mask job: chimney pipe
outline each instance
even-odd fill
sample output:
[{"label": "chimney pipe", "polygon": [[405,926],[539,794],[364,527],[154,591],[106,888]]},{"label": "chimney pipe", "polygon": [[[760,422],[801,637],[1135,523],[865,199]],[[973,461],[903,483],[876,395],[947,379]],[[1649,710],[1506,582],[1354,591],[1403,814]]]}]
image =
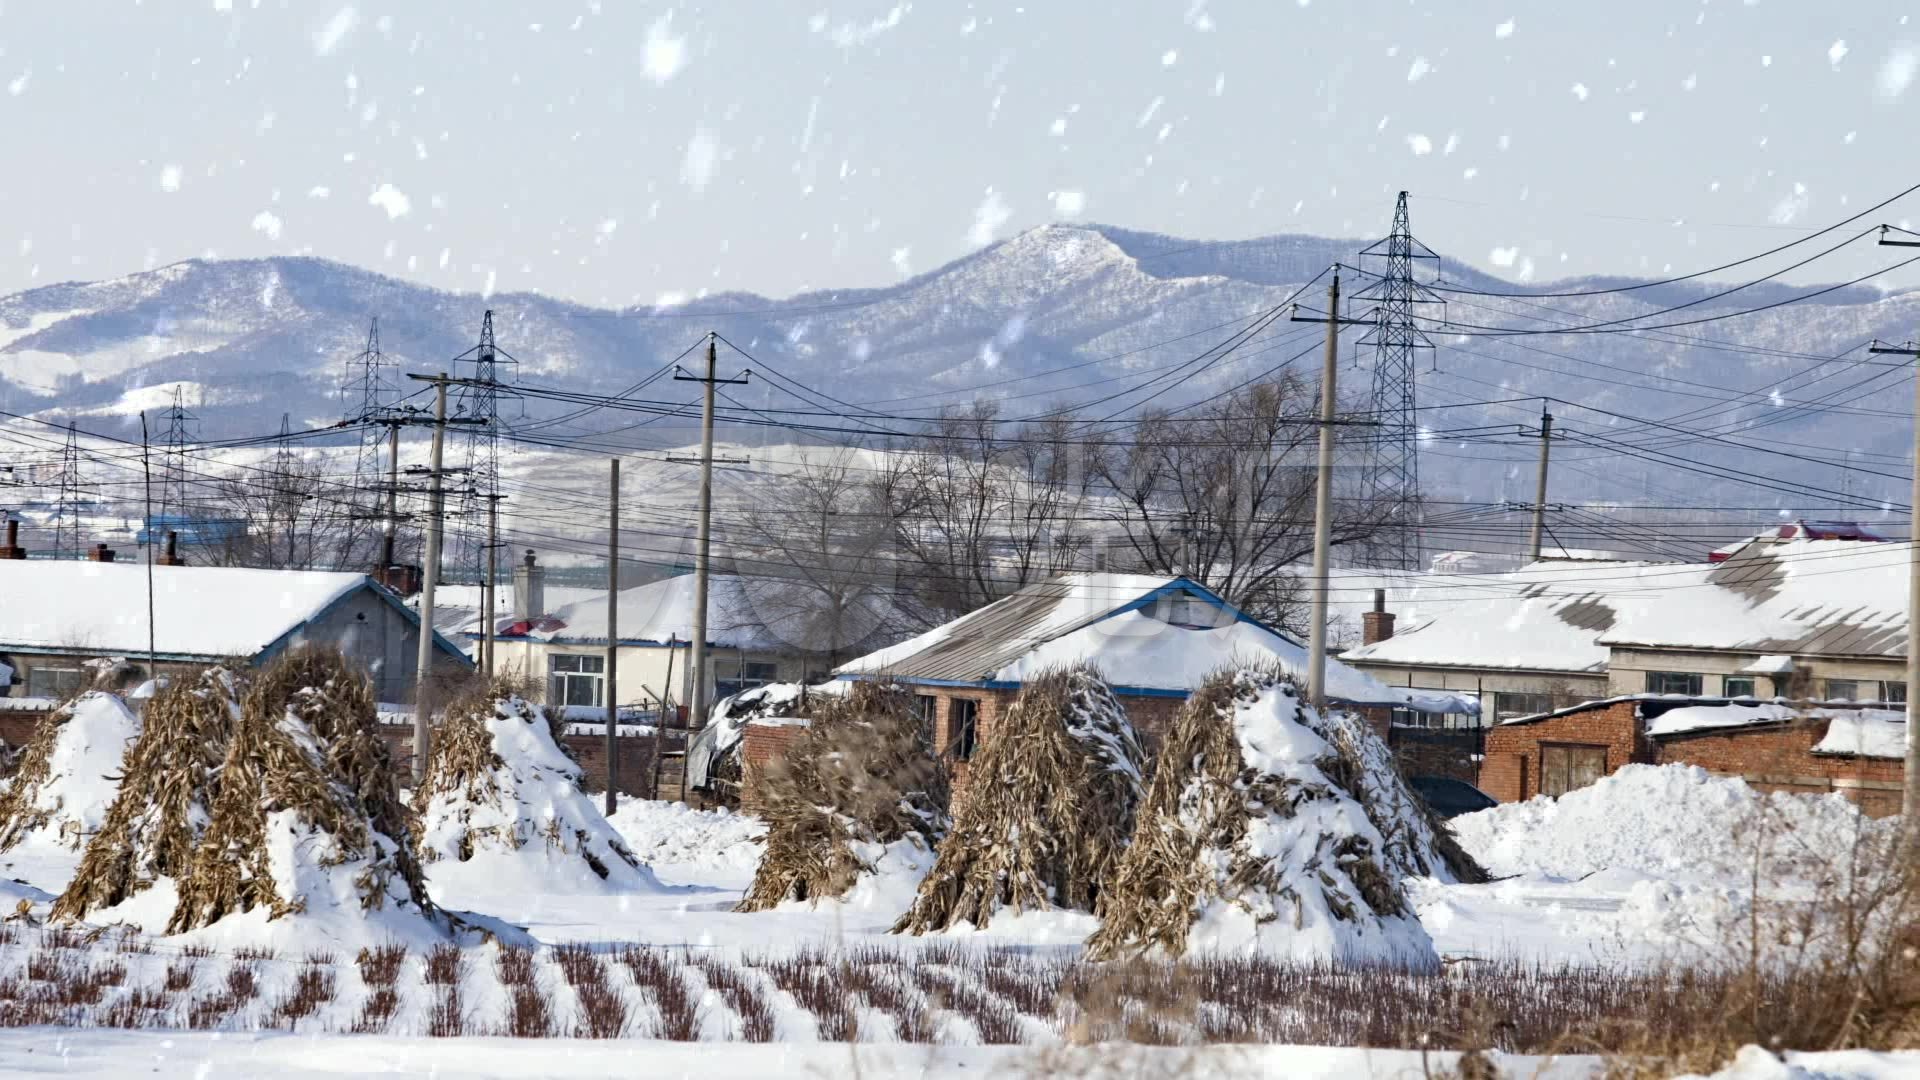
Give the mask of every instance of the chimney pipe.
[{"label": "chimney pipe", "polygon": [[1362,645],[1368,645],[1391,638],[1394,634],[1395,615],[1386,610],[1384,588],[1375,588],[1372,609],[1362,614]]},{"label": "chimney pipe", "polygon": [[97,542],[87,555],[89,561],[105,563],[114,562],[115,554],[105,542]]},{"label": "chimney pipe", "polygon": [[516,621],[529,621],[546,614],[544,595],[544,567],[537,565],[534,550],[527,549],[520,565],[515,567],[513,577],[514,599],[514,613]]},{"label": "chimney pipe", "polygon": [[170,530],[165,533],[165,545],[163,553],[156,561],[157,565],[168,566],[184,566],[184,560],[178,555],[178,531]]},{"label": "chimney pipe", "polygon": [[6,540],[4,545],[0,547],[0,559],[17,560],[26,558],[26,552],[18,546],[18,520],[10,518],[6,522]]}]

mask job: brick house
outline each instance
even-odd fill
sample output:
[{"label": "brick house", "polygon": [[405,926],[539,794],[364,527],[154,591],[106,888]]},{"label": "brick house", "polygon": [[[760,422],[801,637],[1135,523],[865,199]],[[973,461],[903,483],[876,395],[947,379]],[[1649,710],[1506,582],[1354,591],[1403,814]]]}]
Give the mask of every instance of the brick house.
[{"label": "brick house", "polygon": [[[963,784],[967,761],[992,731],[1027,679],[1049,668],[1087,661],[1103,673],[1149,746],[1164,732],[1187,697],[1211,672],[1236,663],[1273,663],[1304,678],[1308,652],[1300,643],[1238,610],[1207,588],[1184,577],[1078,572],[1041,582],[924,634],[843,665],[835,671],[841,679],[887,679],[909,687],[939,749],[952,763],[957,784]],[[1384,710],[1406,709],[1437,713],[1468,710],[1473,706],[1456,695],[1412,693],[1386,685],[1330,658],[1327,675],[1329,696],[1340,703]]]},{"label": "brick house", "polygon": [[1759,790],[1810,793],[1841,792],[1874,815],[1898,813],[1900,805],[1906,725],[1903,711],[1637,694],[1581,704],[1536,716],[1507,720],[1488,730],[1477,786],[1499,801],[1519,801],[1539,794],[1558,795],[1582,787],[1631,763],[1696,765],[1719,775],[1741,777]]}]

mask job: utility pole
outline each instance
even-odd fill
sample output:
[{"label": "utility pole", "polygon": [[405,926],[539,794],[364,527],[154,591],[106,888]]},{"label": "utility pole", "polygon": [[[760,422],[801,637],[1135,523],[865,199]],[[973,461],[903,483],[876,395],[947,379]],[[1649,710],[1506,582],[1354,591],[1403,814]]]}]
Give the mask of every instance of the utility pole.
[{"label": "utility pole", "polygon": [[435,600],[442,544],[444,497],[443,474],[448,382],[446,374],[429,379],[435,386],[435,409],[430,462],[430,496],[427,526],[427,548],[423,569],[423,581],[420,605],[420,626],[416,668],[412,776],[416,785],[424,781],[430,742],[430,718],[431,714],[430,675],[433,660]]},{"label": "utility pole", "polygon": [[605,661],[606,724],[605,739],[606,772],[605,813],[610,817],[615,813],[617,801],[616,783],[617,769],[617,752],[616,733],[618,717],[617,688],[619,565],[619,520],[620,462],[617,457],[610,459],[608,569],[607,637]]},{"label": "utility pole", "polygon": [[495,674],[495,640],[497,617],[497,552],[500,546],[498,539],[498,503],[507,496],[494,493],[486,496],[488,503],[488,519],[486,547],[485,570],[482,592],[482,615],[483,621],[482,658],[484,674],[490,682]]},{"label": "utility pole", "polygon": [[1537,479],[1529,546],[1531,561],[1537,562],[1541,559],[1548,480],[1552,424],[1553,418],[1546,408],[1546,403],[1543,398],[1540,431],[1540,446]]},{"label": "utility pole", "polygon": [[396,564],[396,547],[398,514],[399,466],[399,430],[402,423],[398,420],[390,420],[385,422],[388,428],[388,456],[386,513],[383,525],[382,560],[381,564],[382,580],[386,580],[387,571]]},{"label": "utility pole", "polygon": [[[1920,733],[1916,733],[1916,709],[1920,709],[1920,363],[1916,363],[1913,463],[1911,468],[1909,558],[1909,603],[1907,633],[1907,725],[1904,767],[1903,813],[1908,845],[1920,846]],[[1871,353],[1901,355],[1920,361],[1920,343],[1911,341],[1901,346],[1882,346],[1877,343],[1870,347]],[[1888,236],[1889,228],[1883,225],[1878,243],[1883,246],[1920,248],[1920,239],[1894,239]]]},{"label": "utility pole", "polygon": [[1335,264],[1329,290],[1327,315],[1323,318],[1293,314],[1290,321],[1327,323],[1321,390],[1315,505],[1315,522],[1312,570],[1313,596],[1309,644],[1309,699],[1316,709],[1324,708],[1326,701],[1326,636],[1329,613],[1331,517],[1338,349],[1338,332],[1343,325],[1374,325],[1373,321],[1341,318],[1339,311],[1339,265]]},{"label": "utility pole", "polygon": [[700,485],[695,572],[695,604],[689,673],[692,683],[689,729],[694,731],[705,726],[709,675],[707,653],[710,570],[711,516],[715,396],[716,384],[745,384],[749,378],[721,379],[717,376],[717,333],[708,332],[704,377],[675,373],[675,381],[694,381],[703,383],[703,405]]}]

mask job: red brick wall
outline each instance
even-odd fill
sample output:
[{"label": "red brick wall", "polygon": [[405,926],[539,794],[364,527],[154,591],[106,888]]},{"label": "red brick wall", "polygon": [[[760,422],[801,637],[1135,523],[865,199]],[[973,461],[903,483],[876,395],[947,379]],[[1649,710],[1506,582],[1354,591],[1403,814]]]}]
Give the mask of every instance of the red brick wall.
[{"label": "red brick wall", "polygon": [[1719,775],[1741,777],[1758,789],[1816,793],[1840,791],[1872,815],[1898,813],[1903,764],[1895,760],[1812,754],[1812,748],[1826,734],[1827,721],[1813,720],[1755,728],[1708,730],[1650,739],[1641,736],[1636,702],[1625,701],[1526,724],[1497,725],[1489,730],[1477,787],[1502,802],[1527,799],[1540,792],[1541,743],[1605,745],[1608,774],[1631,762],[1693,764]]},{"label": "red brick wall", "polygon": [[1539,793],[1540,747],[1543,742],[1605,746],[1606,772],[1611,773],[1628,763],[1653,761],[1652,750],[1641,737],[1635,702],[1627,701],[1524,724],[1497,725],[1488,730],[1478,786],[1489,795],[1502,802],[1523,800]]},{"label": "red brick wall", "polygon": [[760,805],[759,794],[767,765],[782,755],[806,730],[805,726],[794,724],[769,724],[749,723],[742,738],[742,781],[741,796],[742,808],[751,811]]}]

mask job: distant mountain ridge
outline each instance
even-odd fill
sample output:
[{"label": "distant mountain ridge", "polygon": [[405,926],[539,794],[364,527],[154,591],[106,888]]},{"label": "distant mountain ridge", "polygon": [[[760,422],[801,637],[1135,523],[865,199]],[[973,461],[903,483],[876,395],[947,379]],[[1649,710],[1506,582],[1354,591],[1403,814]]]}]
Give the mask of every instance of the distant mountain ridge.
[{"label": "distant mountain ridge", "polygon": [[[384,349],[403,372],[440,371],[475,342],[482,310],[494,309],[499,342],[528,381],[602,394],[624,389],[715,329],[769,369],[831,396],[914,414],[978,393],[1007,399],[1008,415],[1115,394],[1200,354],[1338,260],[1352,263],[1366,242],[1293,235],[1210,243],[1091,224],[1036,228],[890,286],[808,293],[778,300],[742,293],[713,294],[672,308],[599,309],[529,293],[454,294],[314,257],[191,261],[103,282],[54,284],[0,298],[0,408],[123,435],[137,430],[136,411],[164,409],[177,383],[207,437],[271,431],[285,411],[300,425],[333,422],[349,411],[339,389],[375,315]],[[1920,318],[1920,295],[1854,286],[1738,320],[1660,334],[1443,339],[1420,386],[1423,404],[1547,394],[1630,416],[1664,417],[1703,408],[1702,426],[1761,421],[1803,399],[1793,373],[1867,338],[1906,339]],[[1727,284],[1683,281],[1622,293],[1518,303],[1449,294],[1448,315],[1459,323],[1536,326],[1616,319],[1701,300]],[[1280,320],[1258,339],[1157,399],[1161,405],[1193,400],[1259,374],[1309,345],[1320,330]],[[1765,426],[1766,437],[1893,454],[1904,444],[1906,426],[1829,414]],[[1523,499],[1522,486],[1435,446],[1427,473],[1438,489]],[[1449,286],[1510,292],[1574,291],[1635,283],[1613,278],[1515,285],[1465,266],[1441,264]],[[1814,289],[1764,284],[1686,309],[1690,318],[1770,304]],[[1433,429],[1525,419],[1515,410],[1435,410]],[[1786,379],[1779,403],[1762,398],[1732,414],[1716,398]],[[1806,400],[1855,382],[1859,377],[1839,366],[1804,387]],[[738,398],[748,406],[807,407],[759,385]],[[1366,387],[1365,351],[1349,346],[1348,388]],[[1145,394],[1116,396],[1102,411],[1126,408]],[[1603,418],[1573,414],[1568,421],[1600,426]]]}]

